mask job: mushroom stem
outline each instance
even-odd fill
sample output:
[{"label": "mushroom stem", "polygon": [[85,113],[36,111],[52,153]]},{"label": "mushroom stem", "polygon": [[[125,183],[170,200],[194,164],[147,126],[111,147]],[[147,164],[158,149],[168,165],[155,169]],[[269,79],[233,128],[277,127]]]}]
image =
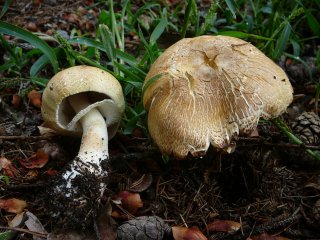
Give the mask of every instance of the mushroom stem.
[{"label": "mushroom stem", "polygon": [[[80,149],[78,153],[77,157],[71,164],[71,169],[64,173],[64,177],[68,182],[71,187],[71,180],[77,176],[78,174],[89,173],[93,174],[98,177],[106,175],[106,171],[103,171],[100,164],[102,160],[108,159],[108,133],[106,124],[105,120],[98,110],[94,108],[85,114],[80,120],[83,132]],[[69,97],[69,102],[72,107],[76,113],[82,110],[86,106],[88,106],[88,99],[78,95],[73,95]]]}]

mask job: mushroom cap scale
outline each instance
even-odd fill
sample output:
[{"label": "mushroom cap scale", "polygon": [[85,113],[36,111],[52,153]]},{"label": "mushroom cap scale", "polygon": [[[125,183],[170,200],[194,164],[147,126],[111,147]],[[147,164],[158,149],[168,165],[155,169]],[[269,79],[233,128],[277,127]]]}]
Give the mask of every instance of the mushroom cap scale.
[{"label": "mushroom cap scale", "polygon": [[[82,65],[65,69],[54,76],[49,82],[43,93],[42,115],[47,125],[62,134],[69,135],[74,135],[81,136],[82,132],[82,127],[78,120],[85,114],[93,108],[98,108],[102,115],[105,117],[107,126],[110,128],[108,133],[110,138],[115,134],[118,127],[121,116],[124,110],[125,105],[121,85],[112,75],[96,67],[86,66]],[[74,111],[67,100],[69,96],[77,94],[82,95],[90,100],[90,104],[77,114]]]},{"label": "mushroom cap scale", "polygon": [[204,154],[212,143],[213,147],[225,149],[229,147],[234,137],[240,134],[248,134],[257,126],[260,116],[267,119],[275,117],[284,112],[293,99],[293,92],[292,87],[286,75],[282,69],[255,47],[249,43],[236,38],[223,36],[202,36],[194,38],[183,39],[171,46],[155,61],[145,79],[144,86],[155,76],[160,75],[160,77],[147,87],[144,93],[143,102],[148,114],[148,126],[150,134],[162,152],[170,155],[174,155],[178,158],[184,158],[190,153],[195,156]]}]

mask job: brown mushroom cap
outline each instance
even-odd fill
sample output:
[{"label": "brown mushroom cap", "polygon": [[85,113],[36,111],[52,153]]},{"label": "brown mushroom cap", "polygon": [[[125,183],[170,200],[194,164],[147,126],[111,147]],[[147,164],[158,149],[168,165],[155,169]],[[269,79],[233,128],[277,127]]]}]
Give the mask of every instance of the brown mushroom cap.
[{"label": "brown mushroom cap", "polygon": [[[255,47],[249,43],[236,38],[223,36],[201,36],[196,38],[183,39],[168,48],[153,64],[144,82],[145,91],[143,98],[143,102],[148,114],[148,126],[151,136],[162,152],[169,155],[173,154],[178,158],[184,158],[190,153],[194,156],[205,154],[211,143],[215,148],[227,149],[233,138],[240,134],[248,134],[257,126],[259,118],[273,118],[284,112],[293,99],[293,89],[286,75],[282,69]],[[155,78],[160,77],[152,83],[147,83]]]},{"label": "brown mushroom cap", "polygon": [[[101,114],[105,117],[108,128],[108,134],[110,138],[115,135],[125,106],[121,85],[112,75],[96,67],[86,66],[75,66],[64,70],[56,74],[49,82],[43,93],[42,115],[48,126],[63,134],[70,135],[76,135],[81,136],[82,132],[82,127],[78,120],[93,108],[98,107]],[[76,94],[81,94],[89,100],[89,104],[83,108],[77,115],[68,101],[68,97]]]}]

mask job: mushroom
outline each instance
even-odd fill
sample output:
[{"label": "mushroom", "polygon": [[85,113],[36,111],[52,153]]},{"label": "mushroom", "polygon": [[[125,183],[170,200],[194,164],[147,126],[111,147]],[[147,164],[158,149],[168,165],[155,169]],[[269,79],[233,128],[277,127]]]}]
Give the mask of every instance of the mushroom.
[{"label": "mushroom", "polygon": [[[74,206],[74,202],[81,202],[86,201],[91,198],[97,202],[101,197],[106,186],[102,179],[108,174],[101,168],[101,161],[108,159],[108,140],[115,135],[120,123],[120,119],[125,105],[121,85],[112,75],[98,68],[87,66],[76,66],[64,70],[56,74],[48,83],[43,93],[42,115],[44,120],[49,127],[64,135],[77,136],[82,136],[80,148],[77,156],[63,173],[61,178],[55,185],[52,191],[54,195],[61,194],[63,199],[68,199]],[[59,200],[55,199],[56,203],[60,204]]]},{"label": "mushroom", "polygon": [[234,139],[239,135],[250,134],[256,127],[260,117],[267,119],[276,117],[284,112],[293,99],[293,89],[286,75],[282,69],[255,47],[247,42],[236,38],[224,36],[202,36],[198,37],[182,39],[170,47],[155,61],[145,79],[144,86],[143,104],[148,112],[148,129],[155,143],[164,154],[173,155],[177,158],[185,158],[189,153],[193,156],[200,156],[205,154],[210,145],[216,148],[231,152],[234,147]]}]

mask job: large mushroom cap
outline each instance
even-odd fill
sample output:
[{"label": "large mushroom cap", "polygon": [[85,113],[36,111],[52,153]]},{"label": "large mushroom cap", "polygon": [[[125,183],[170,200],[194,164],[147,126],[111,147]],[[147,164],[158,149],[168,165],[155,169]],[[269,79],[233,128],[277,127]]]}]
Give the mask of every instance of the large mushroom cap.
[{"label": "large mushroom cap", "polygon": [[257,125],[260,117],[273,118],[284,112],[293,99],[293,89],[284,71],[255,47],[249,43],[236,38],[223,36],[200,36],[181,40],[170,47],[158,58],[152,66],[144,82],[145,91],[143,98],[144,105],[148,112],[148,126],[151,136],[162,152],[169,155],[173,154],[178,158],[183,158],[190,153],[194,156],[204,154],[207,150],[211,143],[216,148],[228,148],[233,138],[240,134],[249,134]]},{"label": "large mushroom cap", "polygon": [[[98,68],[89,66],[76,66],[64,70],[56,74],[49,82],[43,93],[42,115],[46,123],[52,128],[63,134],[70,135],[81,135],[82,131],[82,127],[78,120],[93,108],[99,108],[100,113],[105,117],[108,128],[108,133],[110,138],[116,133],[125,104],[121,86],[117,79],[110,74]],[[83,108],[77,115],[68,101],[68,97],[77,94],[81,94],[89,100],[89,104]]]}]

